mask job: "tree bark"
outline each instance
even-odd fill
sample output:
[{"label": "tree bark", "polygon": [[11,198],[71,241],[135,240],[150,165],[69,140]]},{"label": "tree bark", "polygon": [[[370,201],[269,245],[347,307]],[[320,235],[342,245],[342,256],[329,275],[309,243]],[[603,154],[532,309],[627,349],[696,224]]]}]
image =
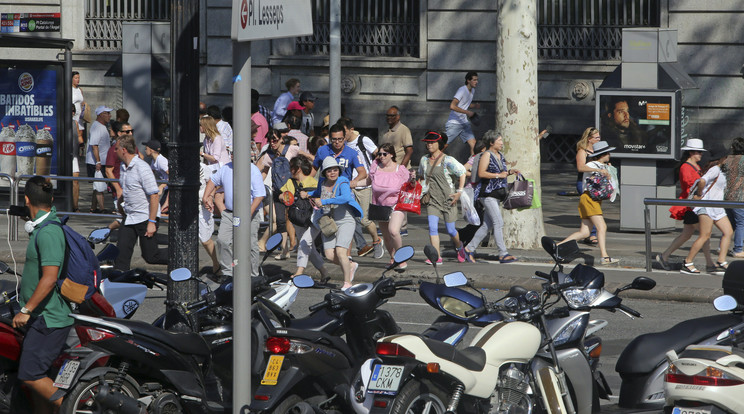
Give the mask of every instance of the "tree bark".
[{"label": "tree bark", "polygon": [[[540,183],[540,149],[538,133],[537,62],[537,27],[535,2],[519,0],[499,0],[498,25],[498,38],[496,56],[496,119],[497,131],[501,133],[505,142],[504,152],[509,168],[517,168],[526,178],[535,179],[536,196],[541,194]],[[542,209],[528,209],[523,211],[511,210],[504,210],[504,236],[507,246],[511,248],[529,249],[540,246],[540,239],[544,234]]]}]

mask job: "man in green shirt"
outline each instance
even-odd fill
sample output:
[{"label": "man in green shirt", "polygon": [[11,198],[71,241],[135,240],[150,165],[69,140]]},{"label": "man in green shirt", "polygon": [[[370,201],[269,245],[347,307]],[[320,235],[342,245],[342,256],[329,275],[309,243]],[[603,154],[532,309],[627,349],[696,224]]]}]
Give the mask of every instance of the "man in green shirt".
[{"label": "man in green shirt", "polygon": [[66,339],[74,320],[70,317],[71,307],[61,296],[56,285],[64,263],[66,246],[63,230],[57,225],[40,226],[47,221],[57,221],[56,210],[52,205],[53,186],[42,177],[36,175],[26,183],[24,191],[25,201],[33,220],[26,223],[26,231],[30,233],[30,238],[26,253],[26,260],[20,287],[19,299],[22,309],[13,319],[13,328],[27,327],[19,363],[18,379],[22,381],[35,392],[35,413],[56,411],[62,403],[62,398],[49,402],[56,389],[51,378],[47,376],[49,368],[64,348]]}]

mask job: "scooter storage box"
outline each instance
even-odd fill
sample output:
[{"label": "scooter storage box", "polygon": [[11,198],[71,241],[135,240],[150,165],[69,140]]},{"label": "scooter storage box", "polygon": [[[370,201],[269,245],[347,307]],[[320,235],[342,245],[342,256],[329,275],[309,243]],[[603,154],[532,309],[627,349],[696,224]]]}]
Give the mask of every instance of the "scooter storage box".
[{"label": "scooter storage box", "polygon": [[723,293],[731,296],[735,298],[739,304],[744,304],[744,261],[742,260],[731,262],[725,272],[722,283]]}]

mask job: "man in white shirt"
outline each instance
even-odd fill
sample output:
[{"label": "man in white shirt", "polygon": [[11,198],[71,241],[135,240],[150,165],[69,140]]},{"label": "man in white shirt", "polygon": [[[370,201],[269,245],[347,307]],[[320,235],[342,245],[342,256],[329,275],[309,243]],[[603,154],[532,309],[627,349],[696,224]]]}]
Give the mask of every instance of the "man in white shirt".
[{"label": "man in white shirt", "polygon": [[207,108],[207,114],[211,116],[216,121],[216,125],[219,132],[222,137],[226,147],[232,147],[233,143],[233,131],[231,127],[228,122],[224,121],[222,113],[218,106],[212,105]]},{"label": "man in white shirt", "polygon": [[470,149],[470,154],[472,157],[475,143],[475,137],[472,131],[470,119],[476,114],[468,108],[478,109],[480,104],[471,104],[474,96],[475,88],[478,82],[478,74],[475,72],[467,72],[465,79],[465,84],[459,88],[450,104],[449,108],[451,109],[449,117],[445,125],[445,130],[448,137],[448,144],[452,142],[455,138],[459,136],[461,140],[469,145]]},{"label": "man in white shirt", "polygon": [[300,93],[301,86],[299,80],[295,78],[290,78],[285,84],[287,91],[279,96],[276,101],[273,109],[271,125],[282,121],[286,113],[288,104],[293,101],[295,96]]},{"label": "man in white shirt", "polygon": [[[104,106],[99,106],[95,111],[96,115],[96,119],[92,124],[90,130],[90,134],[86,158],[86,165],[88,177],[94,177],[95,173],[99,171],[103,174],[102,169],[107,157],[108,151],[111,145],[111,138],[107,126],[111,118],[111,112],[114,109]],[[104,198],[103,193],[94,190],[91,203],[91,212],[101,213],[104,207]]]}]

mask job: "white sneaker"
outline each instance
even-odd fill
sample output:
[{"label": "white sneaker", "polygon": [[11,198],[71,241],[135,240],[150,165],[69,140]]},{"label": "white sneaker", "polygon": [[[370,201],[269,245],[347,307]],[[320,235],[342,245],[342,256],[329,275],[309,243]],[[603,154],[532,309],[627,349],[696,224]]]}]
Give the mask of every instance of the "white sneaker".
[{"label": "white sneaker", "polygon": [[384,242],[382,238],[379,238],[379,243],[375,244],[373,244],[374,250],[374,257],[375,259],[379,259],[383,257],[384,255]]}]

